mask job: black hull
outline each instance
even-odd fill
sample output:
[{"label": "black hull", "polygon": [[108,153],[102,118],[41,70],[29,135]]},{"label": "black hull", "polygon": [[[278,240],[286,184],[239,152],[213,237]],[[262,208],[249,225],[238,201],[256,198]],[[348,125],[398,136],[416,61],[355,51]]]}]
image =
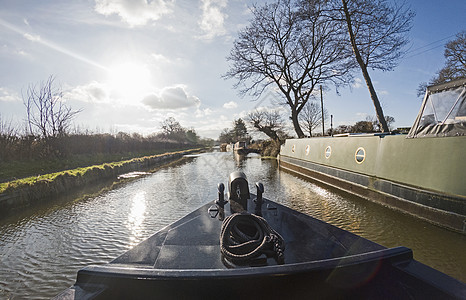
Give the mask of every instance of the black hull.
[{"label": "black hull", "polygon": [[[76,299],[93,296],[97,299],[148,299],[152,298],[169,299],[211,299],[219,297],[225,299],[242,298],[253,299],[281,299],[288,297],[295,299],[311,298],[390,299],[464,299],[464,293],[458,289],[458,283],[451,284],[452,290],[445,289],[451,279],[446,276],[438,276],[437,272],[412,260],[412,253],[408,248],[401,247],[375,252],[359,257],[283,267],[275,267],[256,273],[249,270],[239,271],[212,271],[160,271],[129,269],[114,267],[89,267],[79,272],[78,281],[80,285],[75,287]],[[432,273],[428,281],[418,278],[419,272],[425,274]],[[373,277],[374,270],[378,273]],[[432,284],[439,284],[438,288]]]}]

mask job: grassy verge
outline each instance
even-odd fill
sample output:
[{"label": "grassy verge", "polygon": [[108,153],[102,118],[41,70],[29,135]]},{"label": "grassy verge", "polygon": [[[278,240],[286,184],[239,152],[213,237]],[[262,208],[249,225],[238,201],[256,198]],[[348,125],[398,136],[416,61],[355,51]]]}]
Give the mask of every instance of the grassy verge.
[{"label": "grassy verge", "polygon": [[101,164],[128,160],[134,158],[160,154],[164,153],[180,151],[186,149],[173,149],[167,150],[161,149],[149,152],[137,153],[111,154],[76,155],[69,158],[60,159],[38,160],[19,161],[1,162],[0,165],[0,183],[3,183],[29,177],[36,177],[42,175],[80,168]]},{"label": "grassy verge", "polygon": [[88,166],[71,169],[55,172],[48,173],[40,175],[36,175],[14,180],[6,182],[0,183],[0,194],[7,191],[17,189],[22,187],[36,185],[34,184],[41,183],[52,182],[58,178],[69,177],[80,177],[84,175],[89,172],[92,172],[100,170],[111,169],[119,168],[132,163],[141,163],[147,160],[162,156],[169,153],[173,153],[180,152],[180,150],[176,151],[174,150],[169,152],[165,151],[159,151],[164,153],[159,154],[149,155],[123,160],[116,161],[99,164],[89,165],[91,160],[87,160],[86,162]]},{"label": "grassy verge", "polygon": [[96,169],[94,168],[99,168],[104,169],[106,164],[101,165],[96,165],[88,167],[80,168],[64,171],[51,173],[37,176],[33,176],[24,178],[2,183],[0,183],[0,194],[8,190],[12,189],[16,189],[23,186],[30,186],[35,184],[38,182],[51,182],[60,176],[66,175],[67,176],[80,176],[84,174],[89,170]]}]

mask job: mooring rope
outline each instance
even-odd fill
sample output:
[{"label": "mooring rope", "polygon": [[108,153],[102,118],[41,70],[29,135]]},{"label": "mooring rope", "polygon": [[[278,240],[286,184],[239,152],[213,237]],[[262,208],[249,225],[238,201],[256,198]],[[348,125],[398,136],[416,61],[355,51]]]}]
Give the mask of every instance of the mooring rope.
[{"label": "mooring rope", "polygon": [[221,252],[225,257],[235,263],[244,263],[257,257],[264,254],[268,257],[274,257],[279,264],[284,263],[284,254],[285,244],[282,236],[271,227],[264,218],[250,213],[243,212],[232,214],[224,220],[221,228],[220,241]]}]

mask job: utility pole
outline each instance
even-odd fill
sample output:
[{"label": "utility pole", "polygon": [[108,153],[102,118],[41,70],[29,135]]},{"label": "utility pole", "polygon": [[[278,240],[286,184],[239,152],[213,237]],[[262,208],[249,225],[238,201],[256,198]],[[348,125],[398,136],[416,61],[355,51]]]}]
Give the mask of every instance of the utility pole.
[{"label": "utility pole", "polygon": [[322,136],[325,136],[324,121],[324,111],[323,98],[322,85],[320,85],[320,89],[321,103],[322,120]]},{"label": "utility pole", "polygon": [[333,136],[333,115],[330,115],[331,119],[331,122],[330,127],[331,125],[330,132],[330,136]]}]

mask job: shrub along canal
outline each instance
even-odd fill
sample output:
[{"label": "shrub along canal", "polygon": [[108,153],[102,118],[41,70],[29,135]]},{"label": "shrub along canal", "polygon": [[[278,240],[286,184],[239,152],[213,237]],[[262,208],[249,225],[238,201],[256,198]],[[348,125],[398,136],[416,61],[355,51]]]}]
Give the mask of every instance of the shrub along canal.
[{"label": "shrub along canal", "polygon": [[63,201],[40,207],[0,221],[0,299],[17,298],[38,298],[49,299],[74,283],[77,270],[89,264],[102,264],[110,261],[160,229],[202,205],[215,199],[217,194],[216,186],[220,182],[227,184],[230,171],[241,170],[247,174],[252,192],[253,182],[261,181],[265,188],[265,197],[362,236],[387,247],[402,246],[413,248],[415,259],[466,282],[466,257],[463,252],[466,247],[466,236],[452,232],[359,198],[321,187],[279,170],[275,160],[261,160],[259,156],[251,154],[245,159],[235,159],[232,153],[214,152],[188,156],[178,163],[162,168],[156,172],[120,185],[112,190],[80,200]]}]

